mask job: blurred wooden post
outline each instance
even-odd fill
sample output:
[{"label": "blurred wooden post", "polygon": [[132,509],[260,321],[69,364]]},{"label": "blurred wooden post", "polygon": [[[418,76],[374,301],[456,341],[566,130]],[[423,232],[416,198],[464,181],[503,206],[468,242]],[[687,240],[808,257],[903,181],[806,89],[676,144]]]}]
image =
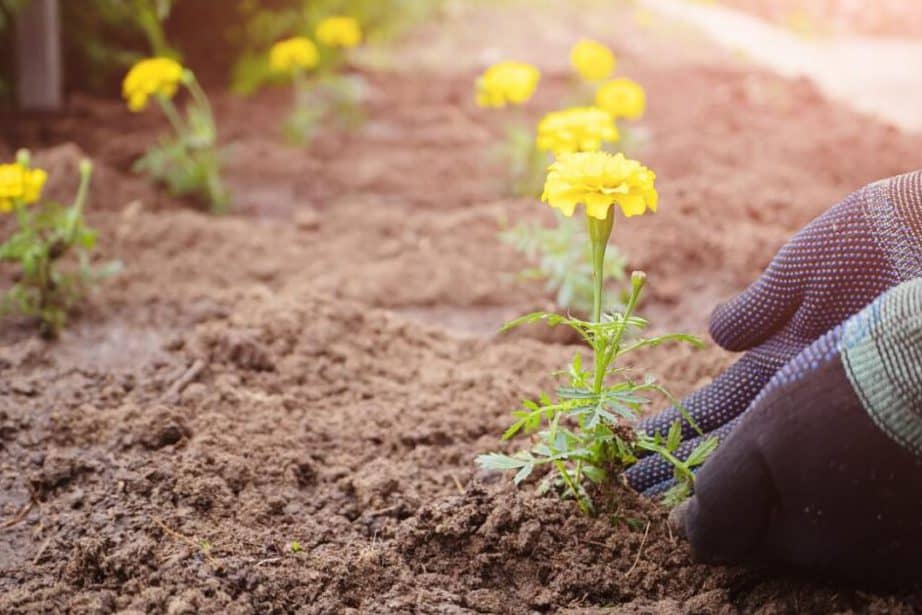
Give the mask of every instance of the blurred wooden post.
[{"label": "blurred wooden post", "polygon": [[62,104],[62,67],[60,35],[60,21],[58,0],[30,0],[16,17],[17,94],[20,108],[27,110],[57,110]]}]

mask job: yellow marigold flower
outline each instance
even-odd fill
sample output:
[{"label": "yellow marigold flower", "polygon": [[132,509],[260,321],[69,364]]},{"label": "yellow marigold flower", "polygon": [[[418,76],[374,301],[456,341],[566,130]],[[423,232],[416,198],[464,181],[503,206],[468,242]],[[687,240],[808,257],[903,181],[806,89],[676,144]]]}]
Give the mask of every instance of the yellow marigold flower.
[{"label": "yellow marigold flower", "polygon": [[127,74],[123,82],[123,96],[126,100],[130,109],[136,112],[145,109],[150,96],[157,95],[170,99],[174,96],[183,77],[183,67],[177,62],[169,58],[158,57],[142,60],[135,64]]},{"label": "yellow marigold flower", "polygon": [[310,69],[317,65],[319,57],[317,49],[314,43],[305,37],[296,37],[278,42],[270,49],[269,58],[269,65],[272,72],[288,74],[297,69]]},{"label": "yellow marigold flower", "polygon": [[25,169],[23,180],[23,195],[22,199],[25,203],[29,204],[37,202],[40,198],[43,189],[47,179],[47,172],[41,169]]},{"label": "yellow marigold flower", "polygon": [[476,85],[476,102],[478,106],[500,108],[509,105],[517,105],[525,103],[532,97],[540,78],[540,71],[535,67],[525,63],[514,61],[505,61],[490,66],[478,79]]},{"label": "yellow marigold flower", "polygon": [[41,169],[31,169],[19,163],[0,164],[0,212],[6,213],[13,210],[17,204],[30,204],[38,201],[47,178],[47,173]]},{"label": "yellow marigold flower", "polygon": [[625,78],[617,78],[601,86],[596,93],[596,104],[616,118],[638,119],[645,113],[646,97],[643,87],[635,81]]},{"label": "yellow marigold flower", "polygon": [[319,23],[316,28],[316,39],[325,46],[332,47],[349,48],[354,47],[361,43],[362,37],[361,27],[356,19],[350,17],[339,16],[326,18]]},{"label": "yellow marigold flower", "polygon": [[615,70],[616,60],[611,50],[601,43],[590,40],[581,40],[572,47],[570,56],[571,64],[584,80],[591,81],[597,81],[608,78]]},{"label": "yellow marigold flower", "polygon": [[626,217],[644,214],[648,210],[655,212],[657,208],[658,196],[655,186],[655,173],[635,160],[627,159],[620,153],[614,155],[604,152],[564,154],[551,165],[541,199],[567,216],[572,216],[577,205],[581,203],[585,205],[587,215],[600,220],[605,220],[612,205],[617,203]]},{"label": "yellow marigold flower", "polygon": [[536,145],[539,150],[552,152],[556,155],[577,152],[590,152],[600,150],[603,142],[611,142],[620,139],[612,116],[608,112],[596,107],[578,107],[549,113],[539,122]]}]

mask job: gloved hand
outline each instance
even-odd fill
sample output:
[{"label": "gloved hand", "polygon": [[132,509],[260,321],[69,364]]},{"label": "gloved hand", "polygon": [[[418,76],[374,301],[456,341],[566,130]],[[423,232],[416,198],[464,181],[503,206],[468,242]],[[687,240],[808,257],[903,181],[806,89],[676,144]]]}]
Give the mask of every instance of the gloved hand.
[{"label": "gloved hand", "polygon": [[[715,341],[727,350],[748,352],[709,385],[681,401],[703,433],[723,439],[779,369],[819,337],[865,307],[880,294],[903,281],[922,276],[922,170],[871,184],[853,193],[802,229],[780,250],[761,277],[739,296],[716,309],[712,315],[710,332]],[[649,495],[660,493],[672,485],[672,467],[659,456],[648,455],[626,471],[632,487]],[[673,407],[643,422],[642,426],[648,433],[665,433],[676,420],[683,422],[683,443],[678,452],[683,459],[701,440]]]},{"label": "gloved hand", "polygon": [[728,438],[697,475],[694,496],[674,510],[671,522],[690,540],[695,558],[707,562],[748,562],[781,563],[832,576],[861,580],[919,580],[922,572],[922,278],[895,286],[849,320],[821,337],[783,367],[749,408]]}]

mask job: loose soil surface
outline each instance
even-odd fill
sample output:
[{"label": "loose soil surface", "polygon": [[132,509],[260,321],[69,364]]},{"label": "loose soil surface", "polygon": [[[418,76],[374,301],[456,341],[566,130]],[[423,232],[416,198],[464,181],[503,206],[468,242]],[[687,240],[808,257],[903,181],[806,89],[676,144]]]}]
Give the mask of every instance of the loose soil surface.
[{"label": "loose soil surface", "polygon": [[[622,73],[641,81],[649,92],[648,143],[635,154],[658,172],[662,212],[618,225],[614,237],[634,268],[648,271],[651,289],[642,308],[657,330],[704,331],[710,309],[751,282],[792,232],[840,198],[869,181],[922,166],[922,141],[825,101],[809,83],[787,81],[754,69],[667,25],[635,25],[631,10],[581,2],[548,2],[536,7],[458,9],[415,31],[403,45],[373,57],[380,69],[360,71],[368,83],[367,123],[357,132],[326,130],[308,150],[286,147],[276,135],[288,101],[285,92],[268,92],[246,101],[215,94],[237,214],[217,219],[169,197],[129,172],[132,161],[164,126],[156,114],[129,115],[118,102],[75,98],[62,116],[6,121],[2,155],[27,144],[57,179],[48,192],[67,196],[77,161],[85,152],[98,162],[90,221],[101,230],[101,257],[123,260],[123,274],[103,286],[58,342],[36,340],[27,322],[4,321],[0,335],[0,613],[529,613],[912,613],[922,608],[922,591],[881,594],[750,570],[696,565],[665,525],[665,510],[619,486],[617,508],[603,517],[583,518],[573,505],[476,469],[472,458],[496,447],[512,407],[554,384],[549,376],[579,349],[541,329],[497,336],[502,320],[551,303],[540,285],[518,281],[522,258],[496,238],[503,223],[549,215],[536,201],[506,196],[502,169],[488,154],[501,133],[504,114],[479,111],[471,102],[471,83],[484,62],[509,55],[538,63],[545,71],[533,116],[571,96],[565,50],[580,35],[596,36],[616,48]],[[679,395],[701,386],[733,360],[714,346],[701,351],[659,347],[637,357],[636,368],[654,371]]]}]

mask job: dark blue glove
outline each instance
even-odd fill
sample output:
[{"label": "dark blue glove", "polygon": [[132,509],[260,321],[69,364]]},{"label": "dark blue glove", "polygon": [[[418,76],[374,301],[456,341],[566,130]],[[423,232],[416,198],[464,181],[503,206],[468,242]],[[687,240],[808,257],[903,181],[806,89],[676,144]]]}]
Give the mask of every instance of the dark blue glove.
[{"label": "dark blue glove", "polygon": [[690,540],[695,558],[707,562],[782,564],[855,581],[901,581],[922,579],[922,381],[922,278],[897,285],[849,320],[821,337],[784,366],[741,418],[732,433],[697,475],[694,496],[674,510],[671,520],[679,532]]},{"label": "dark blue glove", "polygon": [[[716,342],[730,351],[749,351],[710,384],[681,401],[701,430],[722,440],[729,434],[738,418],[782,366],[822,335],[862,309],[883,292],[905,280],[922,276],[922,170],[873,183],[855,192],[801,230],[780,250],[762,276],[738,297],[718,307],[712,314],[710,332]],[[627,477],[633,488],[651,495],[662,492],[672,484],[672,467],[659,456],[649,455],[627,470]],[[676,419],[682,422],[685,441],[678,452],[683,459],[700,440],[674,407],[643,422],[645,431],[665,434]]]}]

